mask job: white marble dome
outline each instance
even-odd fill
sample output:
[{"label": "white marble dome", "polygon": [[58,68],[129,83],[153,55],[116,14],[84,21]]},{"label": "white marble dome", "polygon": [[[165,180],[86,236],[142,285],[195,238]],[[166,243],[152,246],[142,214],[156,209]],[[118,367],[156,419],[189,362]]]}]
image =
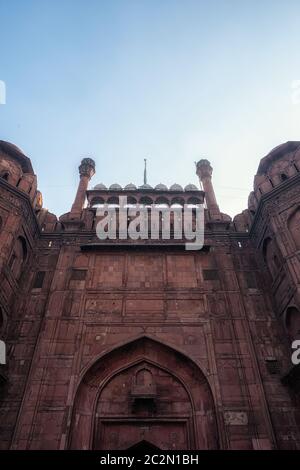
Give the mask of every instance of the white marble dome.
[{"label": "white marble dome", "polygon": [[135,186],[133,183],[130,183],[128,184],[124,187],[124,190],[137,190],[136,184]]},{"label": "white marble dome", "polygon": [[112,184],[109,188],[109,190],[122,190],[122,187],[117,183]]},{"label": "white marble dome", "polygon": [[92,189],[97,190],[107,190],[107,187],[102,183],[98,184]]},{"label": "white marble dome", "polygon": [[143,189],[151,190],[153,189],[151,185],[147,184],[142,184],[144,185],[139,186],[139,189],[145,190]]},{"label": "white marble dome", "polygon": [[187,191],[198,191],[198,188],[193,184],[189,184],[185,186],[184,190]]},{"label": "white marble dome", "polygon": [[168,189],[169,188],[165,185],[161,183],[159,185],[158,183],[155,187],[155,190],[160,190],[167,191]]},{"label": "white marble dome", "polygon": [[176,183],[175,183],[170,187],[170,191],[183,191],[183,190],[182,186]]}]

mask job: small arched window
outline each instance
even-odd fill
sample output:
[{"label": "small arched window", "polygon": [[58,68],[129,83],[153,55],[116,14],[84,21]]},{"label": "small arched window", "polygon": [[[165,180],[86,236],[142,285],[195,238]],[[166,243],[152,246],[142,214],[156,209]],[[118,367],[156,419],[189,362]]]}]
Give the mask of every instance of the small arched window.
[{"label": "small arched window", "polygon": [[139,201],[140,204],[146,206],[146,207],[150,207],[153,203],[153,201],[150,197],[146,196],[142,196]]},{"label": "small arched window", "polygon": [[286,314],[285,323],[287,331],[291,340],[300,339],[300,311],[294,306],[292,306],[287,308]]},{"label": "small arched window", "polygon": [[17,281],[20,278],[22,267],[27,258],[27,246],[26,242],[24,238],[20,236],[17,239],[9,262],[9,266],[13,275]]},{"label": "small arched window", "polygon": [[136,374],[136,378],[135,379],[136,385],[141,386],[147,387],[151,387],[153,384],[153,377],[151,372],[149,369],[143,368],[144,369],[140,369]]},{"label": "small arched window", "polygon": [[94,197],[90,203],[90,207],[93,208],[97,208],[103,206],[104,206],[105,202],[103,198],[97,197],[95,197],[95,199]]},{"label": "small arched window", "polygon": [[3,172],[0,177],[3,179],[7,181],[9,180],[9,176],[10,176],[8,172]]},{"label": "small arched window", "polygon": [[288,176],[284,173],[282,173],[281,176],[281,181],[286,181],[288,178]]},{"label": "small arched window", "polygon": [[276,242],[269,237],[268,237],[264,240],[263,247],[263,257],[266,264],[273,279],[275,279],[276,276],[278,272],[281,267],[281,264],[279,258],[277,254],[277,247]]}]

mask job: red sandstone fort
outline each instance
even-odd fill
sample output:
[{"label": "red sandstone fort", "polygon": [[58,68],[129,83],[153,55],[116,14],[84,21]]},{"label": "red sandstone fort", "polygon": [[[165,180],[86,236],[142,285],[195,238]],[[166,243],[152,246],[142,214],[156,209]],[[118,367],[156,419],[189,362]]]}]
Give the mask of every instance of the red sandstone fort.
[{"label": "red sandstone fort", "polygon": [[[201,186],[158,185],[154,188],[147,184],[137,187],[131,184],[124,187],[114,184],[108,188],[100,184],[89,190],[87,185],[95,172],[95,162],[87,157],[79,167],[79,185],[71,211],[58,218],[43,208],[41,194],[37,189],[37,180],[29,158],[15,145],[0,140],[0,338],[6,345],[6,362],[0,365],[0,449],[148,449],[300,449],[300,365],[291,363],[292,342],[300,337],[300,142],[291,141],[277,147],[260,161],[247,208],[233,219],[220,211],[212,183],[212,168],[207,160],[200,160],[195,167]],[[126,195],[130,204],[195,204],[205,202],[205,243],[200,251],[187,251],[179,240],[98,240],[96,233],[96,207],[105,203],[117,205],[120,194]]]}]

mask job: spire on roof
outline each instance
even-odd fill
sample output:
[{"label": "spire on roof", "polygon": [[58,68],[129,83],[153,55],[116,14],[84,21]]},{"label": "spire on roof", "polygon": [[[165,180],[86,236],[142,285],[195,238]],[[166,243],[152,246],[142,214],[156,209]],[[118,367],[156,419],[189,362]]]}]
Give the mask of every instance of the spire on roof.
[{"label": "spire on roof", "polygon": [[144,185],[147,184],[147,160],[148,159],[144,158]]}]

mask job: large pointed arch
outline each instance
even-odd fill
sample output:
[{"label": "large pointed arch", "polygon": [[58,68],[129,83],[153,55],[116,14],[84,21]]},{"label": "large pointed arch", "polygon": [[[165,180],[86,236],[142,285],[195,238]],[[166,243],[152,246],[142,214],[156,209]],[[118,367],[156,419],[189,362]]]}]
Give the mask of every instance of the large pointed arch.
[{"label": "large pointed arch", "polygon": [[[206,449],[218,447],[217,429],[213,396],[207,379],[198,365],[183,353],[155,339],[146,336],[142,336],[118,346],[107,352],[99,358],[83,373],[76,392],[69,435],[69,448],[74,449],[104,448],[95,446],[95,421],[104,427],[104,423],[116,422],[117,416],[113,407],[113,401],[109,399],[104,406],[101,402],[104,396],[110,396],[112,390],[118,389],[117,396],[123,396],[119,406],[119,426],[118,435],[124,428],[127,436],[132,430],[132,436],[138,424],[145,421],[145,416],[135,415],[131,408],[132,398],[130,390],[130,378],[141,365],[152,368],[159,392],[154,398],[157,402],[158,406],[151,419],[158,430],[163,426],[168,426],[168,431],[172,429],[172,422],[184,423],[185,429],[178,432],[184,432],[187,437],[181,441],[184,448],[201,448]],[[169,405],[170,415],[167,421],[163,403],[172,393],[171,383],[178,388],[178,393],[181,397],[182,403],[182,414],[177,398],[173,398],[174,406],[171,397]],[[107,445],[107,438],[97,437],[98,441],[104,438],[102,445]],[[119,438],[116,448],[123,448]],[[128,439],[125,444],[130,447]],[[109,443],[111,449],[113,444]],[[160,446],[156,441],[155,445]]]},{"label": "large pointed arch", "polygon": [[99,354],[94,357],[81,371],[78,382],[77,389],[87,373],[95,365],[101,361],[106,359],[104,358],[112,353],[112,352],[120,349],[141,340],[148,340],[173,350],[177,353],[185,358],[189,361],[193,363],[196,367],[200,369],[205,376],[211,387],[214,386],[210,382],[210,378],[205,370],[205,366],[197,363],[193,358],[188,355],[184,349],[179,346],[165,340],[161,340],[153,335],[146,333],[148,334],[140,334],[133,336],[123,341],[118,342],[115,344],[110,346],[103,351]]}]

